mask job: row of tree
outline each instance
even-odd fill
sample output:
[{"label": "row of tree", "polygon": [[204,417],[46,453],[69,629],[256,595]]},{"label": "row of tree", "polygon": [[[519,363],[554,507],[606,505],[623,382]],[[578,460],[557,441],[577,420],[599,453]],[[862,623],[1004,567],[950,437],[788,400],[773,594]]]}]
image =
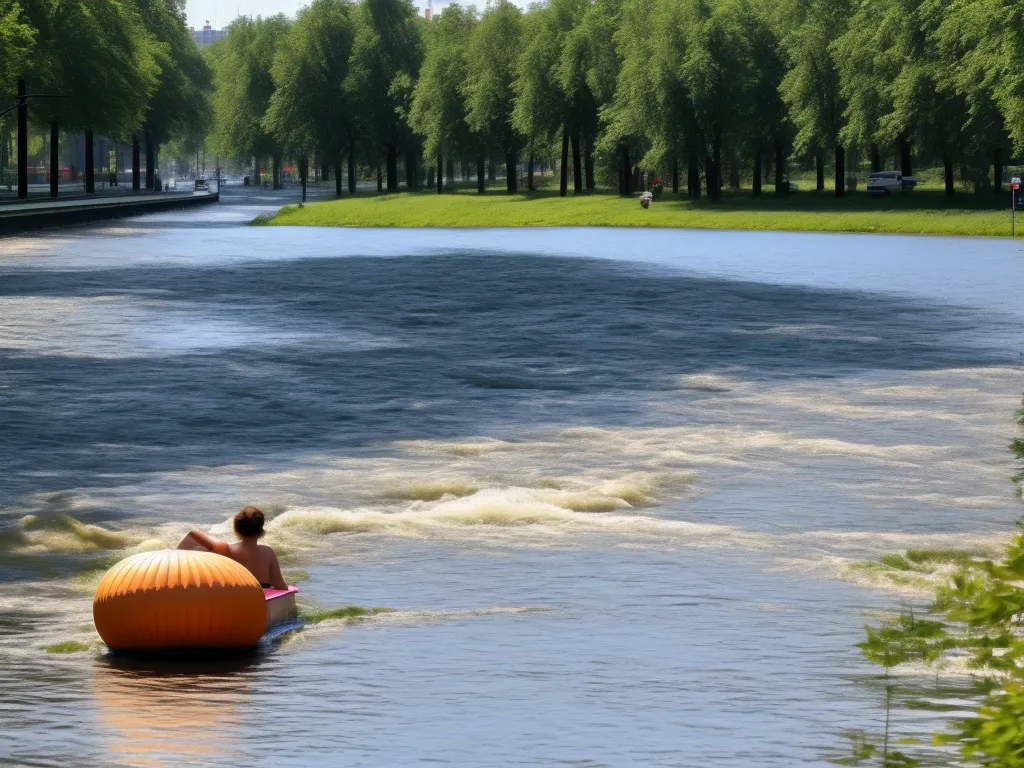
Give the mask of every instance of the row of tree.
[{"label": "row of tree", "polygon": [[[156,147],[176,135],[204,136],[210,127],[211,70],[197,49],[185,23],[184,0],[0,0],[0,113],[19,97],[19,80],[29,102],[32,122],[51,127],[51,157],[56,158],[59,132],[85,133],[87,188],[91,182],[93,133],[135,142],[136,151],[144,143],[147,157],[147,184],[153,184]],[[0,126],[9,130],[11,116],[9,112]]]},{"label": "row of tree", "polygon": [[827,165],[834,168],[836,195],[845,193],[845,168],[864,158],[878,171],[889,156],[908,175],[915,160],[943,165],[949,195],[957,175],[980,186],[1000,187],[1005,159],[1024,148],[1024,71],[1016,57],[1024,48],[1024,4],[1016,0],[783,0],[774,4],[739,0],[549,0],[524,12],[507,0],[490,3],[484,11],[452,4],[428,24],[407,0],[314,0],[292,23],[284,17],[235,21],[210,56],[215,75],[213,142],[224,156],[296,157],[304,169],[307,157],[336,168],[340,195],[342,163],[346,160],[351,188],[357,163],[382,168],[388,191],[397,190],[400,158],[410,187],[423,183],[422,161],[437,169],[438,192],[457,167],[474,167],[482,190],[486,164],[505,163],[508,191],[516,191],[520,164],[525,160],[530,188],[535,160],[560,160],[562,195],[571,183],[578,193],[603,181],[632,192],[639,168],[662,171],[677,188],[682,168],[690,195],[720,197],[724,185],[752,176],[755,195],[767,168],[773,168],[777,192],[789,190],[785,167],[792,159],[817,165],[820,190]]},{"label": "row of tree", "polygon": [[0,0],[0,110],[16,96],[18,80],[26,82],[34,121],[51,127],[54,147],[59,129],[145,142],[150,173],[156,148],[172,137],[207,146],[223,158],[272,158],[277,180],[283,157],[296,158],[304,175],[311,159],[341,182],[345,166],[351,190],[359,167],[377,169],[381,185],[397,190],[400,165],[411,188],[436,175],[437,183],[474,167],[479,185],[503,163],[508,190],[516,191],[524,162],[530,189],[537,161],[560,167],[561,192],[580,191],[605,183],[633,192],[641,169],[660,171],[677,188],[683,172],[688,192],[718,198],[724,187],[752,177],[755,195],[770,168],[779,193],[788,190],[786,163],[815,164],[821,190],[827,166],[834,169],[837,196],[847,189],[846,169],[866,158],[875,171],[890,157],[907,174],[915,161],[942,165],[950,195],[957,177],[998,190],[1005,159],[1024,148],[1024,69],[1016,60],[1024,45],[1024,5],[1018,0],[788,0],[756,4],[751,0],[549,0],[523,11],[506,0],[477,9],[452,4],[428,24],[408,0],[315,0],[292,21],[283,16],[235,20],[225,38],[200,55],[184,22],[184,0]]}]

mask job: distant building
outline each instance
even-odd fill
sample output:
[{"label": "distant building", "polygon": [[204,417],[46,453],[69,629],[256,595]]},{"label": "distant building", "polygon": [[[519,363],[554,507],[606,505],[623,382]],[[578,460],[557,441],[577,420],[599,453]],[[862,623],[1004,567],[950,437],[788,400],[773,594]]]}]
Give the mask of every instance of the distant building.
[{"label": "distant building", "polygon": [[202,29],[198,31],[193,28],[191,30],[193,38],[197,47],[204,48],[219,40],[224,39],[227,35],[227,30],[214,30],[208,20]]},{"label": "distant building", "polygon": [[424,13],[425,20],[429,22],[432,20],[432,0],[427,0],[427,6]]}]

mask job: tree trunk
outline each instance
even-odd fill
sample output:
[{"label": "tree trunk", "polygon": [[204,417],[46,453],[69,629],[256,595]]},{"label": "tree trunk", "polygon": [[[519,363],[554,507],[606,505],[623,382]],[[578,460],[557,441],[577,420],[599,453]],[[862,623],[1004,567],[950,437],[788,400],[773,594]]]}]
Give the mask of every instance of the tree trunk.
[{"label": "tree trunk", "polygon": [[698,154],[696,150],[692,148],[688,150],[688,193],[692,199],[700,199],[701,195],[700,172]]},{"label": "tree trunk", "polygon": [[59,135],[58,122],[55,120],[51,122],[50,131],[50,196],[54,198],[58,197],[59,191]]},{"label": "tree trunk", "polygon": [[594,190],[596,186],[594,172],[594,160],[592,142],[587,140],[584,146],[584,159],[585,181],[586,190],[589,192]]},{"label": "tree trunk", "polygon": [[527,175],[528,187],[528,192],[532,192],[535,191],[534,182],[534,154],[532,148],[529,154]]},{"label": "tree trunk", "polygon": [[775,138],[775,157],[774,161],[775,169],[775,195],[786,195],[788,192],[788,183],[785,177],[785,159],[783,153],[782,140],[778,137]]},{"label": "tree trunk", "polygon": [[396,193],[398,189],[397,154],[397,146],[393,142],[388,144],[386,160],[387,188],[388,194]]},{"label": "tree trunk", "polygon": [[436,171],[437,175],[436,182],[436,189],[438,194],[443,194],[443,179],[444,175],[443,154],[439,151],[437,155],[437,166]]},{"label": "tree trunk", "polygon": [[155,187],[155,148],[153,144],[151,131],[147,130],[144,133],[146,149],[146,183],[145,188],[152,191]]},{"label": "tree trunk", "polygon": [[518,190],[518,176],[517,172],[518,160],[518,155],[517,151],[513,146],[506,154],[506,185],[508,194],[515,194]]},{"label": "tree trunk", "polygon": [[878,145],[873,143],[870,146],[870,154],[871,172],[874,173],[882,170]]},{"label": "tree trunk", "polygon": [[722,171],[721,148],[721,137],[715,136],[712,143],[712,153],[709,159],[709,166],[706,172],[707,180],[708,194],[710,198],[716,201],[721,200],[722,196],[721,175]]},{"label": "tree trunk", "polygon": [[823,154],[820,151],[815,154],[816,172],[816,191],[819,193],[823,192],[825,188],[825,182],[824,178],[825,174]]},{"label": "tree trunk", "polygon": [[417,189],[417,159],[415,153],[411,151],[407,151],[405,155],[405,170],[407,191],[411,192]]},{"label": "tree trunk", "polygon": [[563,125],[563,130],[561,154],[560,181],[560,197],[567,197],[568,177],[568,157],[569,137],[568,128]]},{"label": "tree trunk", "polygon": [[379,159],[376,170],[377,176],[377,186],[378,194],[383,194],[383,181],[382,170]]},{"label": "tree trunk", "polygon": [[762,153],[760,147],[755,150],[752,186],[752,197],[757,198],[761,197],[762,187]]},{"label": "tree trunk", "polygon": [[619,172],[620,178],[620,194],[624,196],[628,196],[632,193],[631,182],[631,165],[629,148],[628,144],[623,143],[621,146],[621,167]]},{"label": "tree trunk", "polygon": [[137,134],[133,134],[132,161],[132,188],[134,192],[139,192],[141,185],[141,174],[140,161],[141,149]]},{"label": "tree trunk", "polygon": [[737,164],[733,163],[730,168],[729,179],[730,189],[738,190],[740,186],[740,182],[739,169]]},{"label": "tree trunk", "polygon": [[342,198],[342,186],[343,182],[342,177],[342,160],[340,151],[335,160],[335,176],[336,198]]},{"label": "tree trunk", "polygon": [[675,195],[678,193],[679,183],[678,158],[673,157],[672,162],[672,191]]},{"label": "tree trunk", "polygon": [[912,176],[913,172],[912,168],[911,147],[909,141],[904,137],[900,142],[900,167],[901,171],[904,176]]},{"label": "tree trunk", "polygon": [[94,149],[93,132],[88,129],[85,133],[85,189],[86,193],[92,193],[95,191],[94,180]]},{"label": "tree trunk", "polygon": [[954,195],[954,168],[952,158],[948,155],[943,155],[943,159],[945,187],[945,192],[946,196],[951,197]]},{"label": "tree trunk", "polygon": [[330,181],[330,165],[325,161],[320,163],[321,181]]},{"label": "tree trunk", "polygon": [[843,146],[837,143],[835,146],[835,197],[840,198],[845,196],[845,188],[846,184],[845,175],[845,150]]},{"label": "tree trunk", "polygon": [[718,200],[715,181],[718,175],[718,170],[715,165],[713,153],[707,157],[705,161],[705,185],[709,199],[713,201]]},{"label": "tree trunk", "polygon": [[[27,198],[28,192],[28,111],[26,83],[24,79],[19,79],[18,83],[17,134],[17,159],[18,197],[22,199]],[[91,131],[87,135],[91,137]]]},{"label": "tree trunk", "polygon": [[579,134],[576,133],[571,136],[572,146],[573,168],[573,178],[574,194],[580,194],[583,190],[583,179],[581,163],[580,138]]},{"label": "tree trunk", "polygon": [[348,179],[348,188],[350,194],[355,194],[356,190],[355,155],[355,140],[350,138],[348,146],[347,171]]},{"label": "tree trunk", "polygon": [[1002,187],[1003,165],[1001,148],[995,147],[993,154],[993,191],[997,194],[1002,194]]},{"label": "tree trunk", "polygon": [[301,189],[301,197],[302,203],[306,203],[308,170],[308,158],[302,157],[299,162],[299,169]]},{"label": "tree trunk", "polygon": [[477,183],[478,193],[484,193],[486,189],[486,178],[485,159],[483,155],[478,155],[477,160]]},{"label": "tree trunk", "polygon": [[272,188],[279,191],[282,187],[281,178],[281,163],[282,159],[280,154],[276,154],[272,156]]}]

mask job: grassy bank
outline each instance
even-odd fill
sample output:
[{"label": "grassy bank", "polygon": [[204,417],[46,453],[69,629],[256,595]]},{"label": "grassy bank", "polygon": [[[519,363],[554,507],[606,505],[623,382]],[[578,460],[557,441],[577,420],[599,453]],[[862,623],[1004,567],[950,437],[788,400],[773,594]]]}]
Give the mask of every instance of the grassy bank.
[{"label": "grassy bank", "polygon": [[717,203],[668,195],[645,211],[636,200],[602,192],[562,198],[550,191],[509,196],[499,189],[480,195],[471,189],[441,195],[425,192],[390,195],[362,194],[327,202],[285,207],[274,217],[258,222],[273,225],[375,227],[448,227],[601,226],[843,232],[877,232],[919,234],[993,236],[1009,237],[1010,229],[1009,195],[961,194],[951,199],[939,192],[921,191],[905,196],[871,198],[861,191],[843,199],[813,192],[796,192],[784,198],[767,193],[758,200],[746,195],[729,196]]}]

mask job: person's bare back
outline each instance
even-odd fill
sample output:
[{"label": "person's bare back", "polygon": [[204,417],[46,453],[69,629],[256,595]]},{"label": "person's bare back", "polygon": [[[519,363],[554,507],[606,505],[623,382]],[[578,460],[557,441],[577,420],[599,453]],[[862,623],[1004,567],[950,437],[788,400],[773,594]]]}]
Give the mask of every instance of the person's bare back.
[{"label": "person's bare back", "polygon": [[[283,584],[283,577],[280,577],[280,570],[274,550],[269,546],[258,543],[254,540],[245,539],[228,545],[230,557],[244,566],[258,579],[265,588],[275,584],[275,573],[279,576],[278,583]],[[274,588],[283,589],[287,586],[275,586]]]},{"label": "person's bare back", "polygon": [[288,589],[280,569],[276,554],[271,546],[259,544],[259,538],[263,536],[264,516],[259,509],[249,506],[242,509],[234,518],[234,529],[240,540],[230,544],[213,538],[197,530],[190,531],[178,545],[178,549],[206,550],[231,558],[248,569],[260,583],[263,588]]}]

